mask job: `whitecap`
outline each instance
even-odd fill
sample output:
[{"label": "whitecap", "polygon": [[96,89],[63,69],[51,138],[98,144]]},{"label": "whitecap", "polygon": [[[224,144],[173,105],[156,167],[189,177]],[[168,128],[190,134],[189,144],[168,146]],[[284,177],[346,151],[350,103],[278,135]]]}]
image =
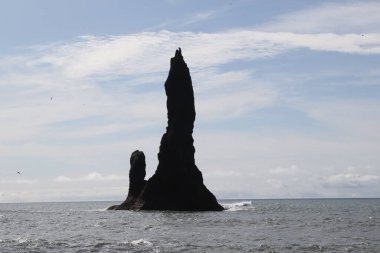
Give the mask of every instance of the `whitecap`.
[{"label": "whitecap", "polygon": [[87,212],[100,212],[107,211],[108,207],[104,207],[106,208],[94,209],[84,210]]},{"label": "whitecap", "polygon": [[104,223],[103,222],[99,222],[99,221],[95,223],[94,226],[95,227],[103,227],[104,225]]},{"label": "whitecap", "polygon": [[222,205],[226,210],[227,211],[239,211],[250,210],[254,210],[254,206],[252,205],[252,201],[238,201],[240,202],[226,203],[222,203]]},{"label": "whitecap", "polygon": [[28,239],[21,238],[17,238],[16,241],[20,244],[26,243],[28,240]]},{"label": "whitecap", "polygon": [[131,241],[131,244],[134,245],[139,245],[148,246],[152,246],[153,244],[147,240],[142,239],[138,239],[138,240]]}]

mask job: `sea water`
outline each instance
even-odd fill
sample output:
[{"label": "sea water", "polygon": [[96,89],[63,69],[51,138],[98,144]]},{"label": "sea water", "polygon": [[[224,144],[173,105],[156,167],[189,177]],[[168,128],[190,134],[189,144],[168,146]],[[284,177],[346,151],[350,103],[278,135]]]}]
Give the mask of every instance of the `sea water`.
[{"label": "sea water", "polygon": [[120,202],[73,202],[51,203],[24,203],[0,204],[0,252],[356,252],[380,252],[380,199],[302,199],[298,200],[219,200],[227,211],[219,212],[123,211],[106,211],[107,207]]}]

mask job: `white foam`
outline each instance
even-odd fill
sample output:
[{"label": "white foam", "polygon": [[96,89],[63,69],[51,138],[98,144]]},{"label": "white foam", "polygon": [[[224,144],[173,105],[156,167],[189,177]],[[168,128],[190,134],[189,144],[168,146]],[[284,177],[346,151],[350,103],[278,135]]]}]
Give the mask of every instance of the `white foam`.
[{"label": "white foam", "polygon": [[104,223],[103,222],[99,222],[99,221],[95,223],[94,226],[95,227],[103,227],[104,225]]},{"label": "white foam", "polygon": [[239,211],[250,210],[254,210],[254,206],[252,205],[252,201],[238,201],[240,202],[226,203],[222,203],[222,205],[226,210],[227,211]]},{"label": "white foam", "polygon": [[20,237],[15,240],[20,244],[22,244],[28,241],[28,239],[20,238]]},{"label": "white foam", "polygon": [[104,207],[106,208],[96,209],[85,210],[88,212],[100,212],[107,211],[108,207]]},{"label": "white foam", "polygon": [[131,241],[131,244],[134,245],[141,245],[148,246],[152,246],[153,244],[147,240],[142,239],[138,239],[138,240]]}]

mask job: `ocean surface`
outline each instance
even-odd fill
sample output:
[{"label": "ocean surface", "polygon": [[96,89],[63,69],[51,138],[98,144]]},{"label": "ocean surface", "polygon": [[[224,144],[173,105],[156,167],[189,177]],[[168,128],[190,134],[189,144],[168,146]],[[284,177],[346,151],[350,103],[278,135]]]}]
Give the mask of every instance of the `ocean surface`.
[{"label": "ocean surface", "polygon": [[51,203],[24,203],[0,204],[0,252],[356,252],[380,252],[380,199],[302,199],[298,200],[219,200],[227,210],[222,212],[210,212],[106,211],[107,207],[121,202],[73,202]]}]

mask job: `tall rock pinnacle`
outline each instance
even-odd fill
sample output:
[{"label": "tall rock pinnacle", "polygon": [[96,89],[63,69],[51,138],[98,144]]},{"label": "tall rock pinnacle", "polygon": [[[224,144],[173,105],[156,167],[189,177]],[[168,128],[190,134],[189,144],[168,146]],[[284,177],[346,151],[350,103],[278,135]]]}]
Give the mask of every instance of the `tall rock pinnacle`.
[{"label": "tall rock pinnacle", "polygon": [[219,205],[215,197],[206,187],[203,183],[203,179],[202,174],[195,164],[194,154],[195,150],[193,143],[194,141],[192,135],[196,113],[194,103],[194,95],[190,73],[179,48],[170,62],[170,69],[168,77],[165,83],[165,89],[167,97],[167,108],[168,124],[166,131],[162,137],[158,155],[159,164],[155,173],[147,182],[140,176],[145,174],[145,155],[140,151],[136,151],[132,153],[131,159],[130,182],[130,188],[127,199],[120,205],[110,207],[109,209],[144,210],[168,210],[191,211],[222,211],[223,207]]}]

